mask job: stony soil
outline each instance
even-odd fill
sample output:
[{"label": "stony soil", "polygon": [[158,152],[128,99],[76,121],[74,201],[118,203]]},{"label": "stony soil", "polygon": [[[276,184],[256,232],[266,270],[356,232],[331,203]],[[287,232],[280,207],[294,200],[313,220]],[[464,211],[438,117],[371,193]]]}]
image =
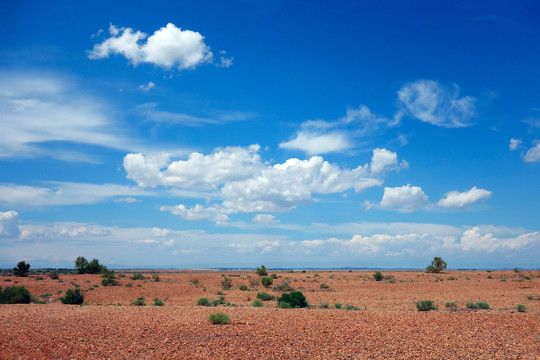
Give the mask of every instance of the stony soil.
[{"label": "stony soil", "polygon": [[[373,281],[372,272],[315,271],[290,273],[278,272],[273,284],[278,284],[287,276],[294,288],[303,292],[312,308],[308,309],[277,309],[275,301],[266,302],[263,308],[251,307],[258,291],[264,291],[277,295],[281,294],[259,286],[259,277],[252,272],[160,272],[160,281],[129,279],[130,274],[120,280],[122,286],[102,287],[100,275],[62,275],[58,281],[45,276],[40,281],[34,276],[26,278],[0,277],[0,287],[25,285],[35,297],[51,292],[46,304],[0,305],[0,359],[98,359],[102,358],[123,359],[350,359],[540,359],[540,272],[486,271],[447,271],[442,274],[427,274],[420,272],[382,272],[388,278],[380,282]],[[64,305],[58,300],[74,283],[79,285],[88,304],[83,306]],[[197,306],[197,298],[206,297],[211,301],[219,298],[218,291],[222,292],[230,306],[208,307]],[[218,311],[227,313],[233,321],[228,325],[210,325],[207,316]],[[433,299],[439,311],[417,312],[415,301]],[[156,297],[164,301],[165,306],[130,306],[141,295],[150,305]],[[490,309],[474,311],[466,308],[466,302],[488,302]],[[221,283],[225,274],[233,280],[232,290],[222,290]],[[459,308],[455,311],[448,310],[444,303],[454,301]],[[237,288],[241,285],[257,287],[257,291],[242,291]],[[527,312],[516,312],[516,304],[526,305]],[[329,310],[318,307],[323,302],[329,303]],[[343,310],[335,309],[334,303],[342,303]],[[359,310],[345,310],[347,303]],[[328,285],[329,289],[320,289],[323,283]],[[198,279],[197,287],[191,280]]]}]

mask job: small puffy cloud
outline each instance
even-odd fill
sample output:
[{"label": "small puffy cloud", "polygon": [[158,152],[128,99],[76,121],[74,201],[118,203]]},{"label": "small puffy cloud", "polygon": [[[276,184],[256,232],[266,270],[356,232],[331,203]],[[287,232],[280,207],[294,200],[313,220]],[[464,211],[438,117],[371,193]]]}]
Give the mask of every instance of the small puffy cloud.
[{"label": "small puffy cloud", "polygon": [[408,185],[393,188],[387,187],[384,188],[384,194],[379,206],[382,208],[399,208],[404,211],[412,211],[425,206],[428,200],[428,196],[423,191],[421,187]]},{"label": "small puffy cloud", "polygon": [[114,200],[114,202],[119,203],[129,203],[127,204],[136,203],[140,201],[135,198],[131,197],[126,197],[122,198],[118,198]]},{"label": "small puffy cloud", "polygon": [[99,44],[94,45],[93,50],[88,52],[88,58],[93,59],[107,58],[112,54],[118,54],[124,56],[135,66],[141,63],[150,63],[168,69],[175,67],[181,70],[194,68],[199,65],[213,62],[213,54],[205,43],[204,38],[200,33],[189,30],[183,30],[169,22],[165,27],[160,28],[150,36],[140,31],[135,31],[131,28],[117,27],[111,24],[109,30],[110,37]]},{"label": "small puffy cloud", "polygon": [[226,57],[226,51],[220,51],[220,62],[216,64],[216,66],[221,67],[227,68],[231,66],[232,66],[234,58],[235,57]]},{"label": "small puffy cloud", "polygon": [[488,199],[492,196],[492,192],[482,189],[480,189],[475,186],[469,190],[464,192],[452,191],[448,192],[437,204],[442,207],[449,208],[459,208],[457,209],[465,208],[480,200],[484,200]]},{"label": "small puffy cloud", "polygon": [[14,211],[8,211],[6,212],[0,212],[0,238],[16,238],[19,236],[20,232],[18,225],[19,220],[18,216],[18,212]]},{"label": "small puffy cloud", "polygon": [[526,233],[515,237],[505,238],[497,238],[491,233],[487,233],[483,234],[479,227],[473,227],[473,228],[464,232],[460,243],[461,249],[465,251],[485,251],[490,253],[499,250],[518,250],[532,243],[540,243],[540,232]]},{"label": "small puffy cloud", "polygon": [[517,149],[521,146],[522,142],[522,140],[515,138],[513,138],[510,140],[509,149],[512,151]]},{"label": "small puffy cloud", "polygon": [[203,205],[197,204],[191,208],[187,208],[182,204],[175,206],[161,206],[160,209],[162,211],[168,211],[175,215],[181,216],[183,218],[190,221],[195,221],[208,220],[213,221],[219,224],[225,224],[230,220],[227,214],[231,211],[218,205],[215,206],[205,207]]},{"label": "small puffy cloud", "polygon": [[151,80],[147,85],[140,85],[139,88],[140,89],[144,91],[148,91],[155,87],[155,82],[154,84]]},{"label": "small puffy cloud", "polygon": [[534,146],[528,150],[526,154],[524,155],[523,159],[528,162],[535,162],[540,161],[540,141],[538,141],[535,146]]},{"label": "small puffy cloud", "polygon": [[396,121],[400,120],[402,116],[408,115],[427,123],[441,127],[454,128],[469,126],[471,118],[475,115],[475,105],[476,99],[469,96],[459,97],[459,88],[455,85],[453,90],[448,90],[436,82],[431,80],[420,80],[415,82],[407,84],[398,91],[398,105],[400,108],[396,116]]},{"label": "small puffy cloud", "polygon": [[165,228],[163,229],[157,227],[153,227],[151,233],[153,237],[164,237],[168,236],[171,232],[170,230]]},{"label": "small puffy cloud", "polygon": [[325,134],[307,131],[300,131],[295,138],[289,141],[280,143],[278,147],[290,150],[300,150],[310,155],[317,154],[323,154],[342,151],[348,149],[351,145],[347,136],[343,133],[338,132],[324,133]]},{"label": "small puffy cloud", "polygon": [[397,154],[385,149],[380,149],[378,148],[373,150],[373,155],[371,161],[370,168],[373,173],[377,174],[389,169],[396,168],[398,163],[397,162]]},{"label": "small puffy cloud", "polygon": [[274,225],[280,222],[277,220],[274,215],[268,214],[257,214],[252,218],[252,222],[253,222],[260,225]]}]

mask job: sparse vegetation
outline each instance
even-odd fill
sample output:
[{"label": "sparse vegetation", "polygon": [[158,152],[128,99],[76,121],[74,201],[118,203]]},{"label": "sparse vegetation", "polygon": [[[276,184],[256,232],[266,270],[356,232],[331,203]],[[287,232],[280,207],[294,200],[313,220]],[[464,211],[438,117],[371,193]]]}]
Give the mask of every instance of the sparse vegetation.
[{"label": "sparse vegetation", "polygon": [[50,274],[48,274],[50,278],[54,280],[59,279],[59,275],[58,271],[54,270],[50,272],[48,273]]},{"label": "sparse vegetation", "polygon": [[12,287],[6,287],[3,291],[0,287],[0,304],[26,304],[31,303],[32,297],[28,289],[23,286],[16,286]]},{"label": "sparse vegetation", "polygon": [[141,280],[145,279],[144,275],[141,273],[136,273],[130,278],[133,280]]},{"label": "sparse vegetation", "polygon": [[319,307],[324,309],[328,309],[329,308],[329,304],[327,302],[324,302],[320,303]]},{"label": "sparse vegetation", "polygon": [[239,290],[244,291],[248,291],[250,290],[248,286],[246,285],[240,285],[239,288]]},{"label": "sparse vegetation", "polygon": [[256,271],[257,275],[262,276],[267,276],[268,274],[266,267],[263,265],[260,266],[262,267],[257,267],[257,269]]},{"label": "sparse vegetation", "polygon": [[444,306],[452,311],[456,311],[457,310],[457,306],[455,302],[446,302]]},{"label": "sparse vegetation", "polygon": [[329,285],[328,285],[325,283],[321,283],[320,285],[320,289],[329,289]]},{"label": "sparse vegetation", "polygon": [[383,276],[381,272],[378,271],[373,274],[373,279],[374,277],[375,281],[381,281],[383,280]]},{"label": "sparse vegetation", "polygon": [[222,289],[225,290],[230,290],[232,287],[232,279],[231,279],[228,277],[224,277],[221,284],[222,284]]},{"label": "sparse vegetation", "polygon": [[478,309],[483,309],[487,310],[490,308],[488,303],[482,302],[472,303],[474,302],[467,302],[466,305],[467,308],[475,310]]},{"label": "sparse vegetation", "polygon": [[253,307],[263,307],[264,305],[264,303],[263,302],[259,300],[255,300],[252,304]]},{"label": "sparse vegetation", "polygon": [[272,279],[276,279],[279,277],[275,274],[271,274],[270,276]]},{"label": "sparse vegetation", "polygon": [[84,295],[80,293],[80,289],[78,288],[74,288],[76,289],[69,289],[65,292],[65,296],[60,299],[63,304],[81,305],[84,301]]},{"label": "sparse vegetation", "polygon": [[270,277],[262,277],[261,280],[261,284],[266,288],[270,287],[273,283],[273,279]]},{"label": "sparse vegetation", "polygon": [[440,257],[434,257],[434,259],[430,265],[426,267],[426,272],[431,273],[439,273],[447,267],[447,263]]},{"label": "sparse vegetation", "polygon": [[198,288],[199,284],[199,280],[195,278],[196,279],[191,279],[189,280],[190,284],[191,284],[197,288]]},{"label": "sparse vegetation", "polygon": [[101,283],[103,287],[110,286],[119,286],[120,284],[116,279],[113,271],[107,271],[107,272],[104,279],[103,279]]},{"label": "sparse vegetation", "polygon": [[160,282],[160,277],[158,273],[154,273],[153,275],[152,273],[152,277],[153,281],[158,282]]},{"label": "sparse vegetation", "polygon": [[47,293],[41,294],[40,297],[45,298],[52,296],[52,294],[48,292]]},{"label": "sparse vegetation", "polygon": [[530,295],[529,296],[528,294],[527,299],[530,300],[534,299],[534,296]]},{"label": "sparse vegetation", "polygon": [[209,300],[206,298],[199,298],[197,302],[198,305],[201,306],[208,306]]},{"label": "sparse vegetation", "polygon": [[286,278],[282,279],[281,283],[274,286],[274,290],[282,292],[289,292],[294,291],[294,289],[291,285],[291,282],[289,278],[287,276]]},{"label": "sparse vegetation", "polygon": [[293,291],[295,292],[281,294],[283,295],[277,299],[278,303],[282,303],[284,302],[290,304],[290,307],[295,308],[299,308],[308,307],[308,304],[305,297],[302,292],[298,291]]},{"label": "sparse vegetation", "polygon": [[418,311],[427,311],[434,310],[436,309],[432,301],[430,300],[421,300],[423,301],[418,301],[416,302],[416,306]]},{"label": "sparse vegetation", "polygon": [[261,300],[264,301],[268,301],[275,300],[275,296],[269,294],[265,292],[260,292],[262,293],[258,293],[256,297]]},{"label": "sparse vegetation", "polygon": [[341,309],[342,308],[342,304],[340,303],[335,303],[334,305],[336,309]]},{"label": "sparse vegetation", "polygon": [[29,271],[30,267],[30,264],[28,264],[24,261],[20,261],[17,265],[17,266],[13,268],[13,273],[15,276],[24,277],[28,276]]},{"label": "sparse vegetation", "polygon": [[164,302],[158,298],[155,298],[154,301],[153,306],[164,306]]},{"label": "sparse vegetation", "polygon": [[517,311],[520,312],[526,312],[526,306],[522,304],[518,304],[516,308]]},{"label": "sparse vegetation", "polygon": [[129,288],[130,288],[134,285],[131,283],[127,283],[125,286]]},{"label": "sparse vegetation", "polygon": [[229,316],[223,313],[214,313],[216,314],[211,314],[208,319],[210,323],[215,324],[230,324],[231,321]]},{"label": "sparse vegetation", "polygon": [[144,297],[138,297],[135,301],[130,304],[133,306],[146,306],[145,300]]}]

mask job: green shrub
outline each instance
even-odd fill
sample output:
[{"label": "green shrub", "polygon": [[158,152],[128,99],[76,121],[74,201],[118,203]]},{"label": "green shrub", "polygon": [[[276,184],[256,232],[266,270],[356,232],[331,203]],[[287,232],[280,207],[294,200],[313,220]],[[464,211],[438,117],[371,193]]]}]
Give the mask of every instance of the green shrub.
[{"label": "green shrub", "polygon": [[153,305],[156,306],[164,306],[164,302],[158,298],[155,298],[154,301]]},{"label": "green shrub", "polygon": [[131,283],[127,283],[125,286],[129,288],[130,288],[134,285]]},{"label": "green shrub", "polygon": [[210,323],[215,324],[230,324],[231,321],[229,316],[223,313],[217,313],[213,314],[210,314],[209,319],[208,319]]},{"label": "green shrub", "polygon": [[472,309],[478,309],[478,307],[475,303],[471,302],[467,302],[466,305],[467,308]]},{"label": "green shrub", "polygon": [[54,270],[50,272],[48,273],[50,274],[48,274],[50,278],[55,280],[58,279],[59,279],[59,275],[58,271]]},{"label": "green shrub", "polygon": [[266,267],[263,265],[261,265],[260,269],[258,266],[256,271],[257,275],[262,276],[266,276],[268,275]]},{"label": "green shrub", "polygon": [[197,279],[190,279],[189,281],[193,286],[198,287],[199,285],[199,280]]},{"label": "green shrub", "polygon": [[335,303],[334,305],[336,309],[341,309],[342,308],[342,304],[340,303]]},{"label": "green shrub", "polygon": [[277,306],[279,307],[277,308],[292,308],[291,304],[287,302],[281,301],[283,302],[278,302]]},{"label": "green shrub", "polygon": [[426,272],[431,273],[439,273],[447,267],[447,263],[440,257],[434,257],[434,259],[431,264],[427,267],[426,268]]},{"label": "green shrub", "polygon": [[101,283],[103,287],[110,286],[118,286],[121,284],[117,281],[116,281],[114,272],[112,271],[108,271],[105,276]]},{"label": "green shrub", "polygon": [[457,280],[457,278],[453,276],[451,276],[446,279],[448,280]]},{"label": "green shrub", "polygon": [[457,306],[455,302],[446,302],[445,305],[445,307],[451,309],[449,310],[455,311],[457,310]]},{"label": "green shrub", "polygon": [[229,277],[225,277],[222,282],[222,289],[225,290],[230,290],[232,287],[232,281]]},{"label": "green shrub", "polygon": [[355,310],[355,311],[359,310],[359,308],[354,306],[355,305],[349,304],[346,305],[346,310]]},{"label": "green shrub", "polygon": [[244,291],[248,291],[250,290],[248,286],[246,285],[240,285],[239,288],[239,290]]},{"label": "green shrub", "polygon": [[29,304],[32,299],[30,292],[23,286],[15,286],[13,287],[6,287],[3,291],[0,287],[0,304]]},{"label": "green shrub", "polygon": [[329,287],[330,286],[325,283],[321,283],[323,284],[320,284],[320,289],[328,289]]},{"label": "green shrub", "polygon": [[529,296],[528,294],[527,299],[530,300],[534,299],[534,296],[530,295]]},{"label": "green shrub", "polygon": [[101,272],[103,268],[107,268],[102,265],[98,263],[100,262],[96,259],[94,259],[90,262],[87,261],[84,257],[80,256],[76,259],[75,264],[75,266],[78,270],[79,274],[97,274]]},{"label": "green shrub", "polygon": [[209,302],[210,301],[206,298],[199,298],[197,304],[200,306],[207,306]]},{"label": "green shrub", "polygon": [[138,297],[135,301],[130,304],[133,306],[146,306],[145,300],[144,297]]},{"label": "green shrub", "polygon": [[485,302],[479,302],[476,304],[478,307],[478,308],[486,310],[490,309],[489,304]]},{"label": "green shrub", "polygon": [[133,280],[141,280],[145,279],[144,275],[141,273],[137,273],[135,274],[130,278]]},{"label": "green shrub", "polygon": [[263,302],[259,300],[255,300],[252,304],[253,307],[263,307],[264,303]]},{"label": "green shrub", "polygon": [[434,306],[432,301],[430,300],[424,300],[416,302],[416,306],[419,312],[420,311],[426,311],[435,310],[435,306]]},{"label": "green shrub", "polygon": [[48,292],[47,293],[41,294],[40,297],[44,298],[52,296],[52,294]]},{"label": "green shrub", "polygon": [[275,296],[269,294],[265,292],[260,292],[262,293],[258,293],[256,297],[260,300],[265,301],[270,301],[275,299]]},{"label": "green shrub", "polygon": [[516,308],[518,312],[526,312],[526,306],[522,304],[518,304]]},{"label": "green shrub", "polygon": [[327,302],[324,302],[320,303],[319,307],[322,308],[327,309],[329,308],[329,304]]},{"label": "green shrub", "polygon": [[261,284],[266,288],[270,287],[273,283],[273,279],[270,277],[262,277],[261,280]]},{"label": "green shrub", "polygon": [[219,298],[221,299],[217,299],[212,302],[212,306],[216,307],[217,306],[224,304],[225,304],[225,302],[224,297]]},{"label": "green shrub", "polygon": [[152,279],[156,282],[160,282],[160,277],[158,273],[154,273],[153,275],[152,273]]},{"label": "green shrub", "polygon": [[383,280],[383,276],[381,272],[378,271],[373,274],[373,278],[377,281],[381,281]]},{"label": "green shrub", "polygon": [[30,264],[26,264],[26,262],[24,261],[20,261],[17,265],[17,266],[13,268],[13,274],[16,276],[24,277],[28,276],[29,271],[30,267]]},{"label": "green shrub", "polygon": [[272,279],[276,279],[279,277],[275,274],[271,274],[270,276]]},{"label": "green shrub", "polygon": [[519,273],[520,271],[518,267],[516,267],[512,270],[516,273]]},{"label": "green shrub", "polygon": [[67,304],[78,305],[83,304],[84,300],[84,295],[80,293],[80,289],[78,288],[74,288],[76,289],[69,289],[65,292],[65,296],[60,299],[63,304]]},{"label": "green shrub", "polygon": [[298,291],[293,292],[281,294],[283,295],[277,299],[278,303],[284,302],[288,303],[294,308],[299,308],[308,307],[308,304],[305,297],[302,292]]},{"label": "green shrub", "polygon": [[274,286],[274,290],[282,292],[289,292],[294,291],[294,288],[291,286],[289,278],[285,278],[283,279],[282,279],[281,283]]}]

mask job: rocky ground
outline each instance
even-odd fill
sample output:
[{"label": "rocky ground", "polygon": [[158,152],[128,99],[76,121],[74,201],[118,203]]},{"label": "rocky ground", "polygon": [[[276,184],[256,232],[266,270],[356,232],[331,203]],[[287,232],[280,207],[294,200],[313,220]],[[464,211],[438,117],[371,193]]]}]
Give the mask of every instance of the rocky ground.
[{"label": "rocky ground", "polygon": [[[131,273],[120,279],[121,286],[102,287],[100,275],[61,275],[57,281],[45,276],[40,281],[35,275],[27,278],[0,277],[0,287],[24,285],[39,299],[45,299],[46,304],[0,305],[0,359],[97,359],[102,358],[125,359],[302,359],[540,359],[540,272],[487,271],[447,271],[441,274],[428,274],[420,272],[383,272],[385,279],[379,282],[372,279],[373,272],[355,271],[338,271],[278,272],[274,285],[289,280],[292,287],[303,292],[312,308],[306,309],[278,309],[275,301],[267,301],[262,309],[251,306],[258,292],[266,291],[274,295],[281,295],[271,289],[265,289],[259,284],[260,277],[253,272],[160,272],[160,282],[153,281],[149,272],[144,280],[130,280]],[[63,305],[58,299],[76,284],[85,295],[85,306]],[[219,311],[230,315],[231,325],[213,325],[208,322],[208,316]],[[418,312],[414,302],[429,299],[435,303],[438,311]],[[202,297],[214,301],[224,295],[225,304],[214,307],[197,306],[197,300]],[[141,295],[151,305],[156,297],[164,301],[165,306],[129,306]],[[487,302],[491,310],[471,310],[466,307],[466,302]],[[225,275],[232,280],[232,290],[223,290],[221,283]],[[457,310],[445,307],[446,302],[456,302]],[[517,304],[526,305],[526,312],[516,311]],[[254,291],[238,290],[244,284]],[[342,309],[335,309],[336,302],[342,304]],[[348,304],[357,310],[346,310]],[[329,308],[320,308],[326,302]],[[329,285],[323,290],[321,284]]]}]

